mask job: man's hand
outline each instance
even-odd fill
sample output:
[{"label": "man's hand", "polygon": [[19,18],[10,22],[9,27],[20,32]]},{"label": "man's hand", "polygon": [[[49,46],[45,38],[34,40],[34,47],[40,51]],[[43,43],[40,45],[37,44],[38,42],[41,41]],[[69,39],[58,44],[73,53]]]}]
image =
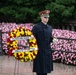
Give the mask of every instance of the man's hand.
[{"label": "man's hand", "polygon": [[53,43],[59,42],[58,41],[58,39],[57,38],[53,38]]}]

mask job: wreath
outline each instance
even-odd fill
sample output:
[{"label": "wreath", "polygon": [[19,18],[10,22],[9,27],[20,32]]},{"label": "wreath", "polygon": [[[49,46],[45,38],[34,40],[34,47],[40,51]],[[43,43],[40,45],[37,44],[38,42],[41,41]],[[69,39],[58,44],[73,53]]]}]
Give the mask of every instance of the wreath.
[{"label": "wreath", "polygon": [[8,34],[7,43],[8,52],[8,56],[12,55],[17,59],[23,62],[31,61],[35,59],[38,51],[37,42],[36,44],[36,39],[30,30],[23,27],[19,27],[13,30]]}]

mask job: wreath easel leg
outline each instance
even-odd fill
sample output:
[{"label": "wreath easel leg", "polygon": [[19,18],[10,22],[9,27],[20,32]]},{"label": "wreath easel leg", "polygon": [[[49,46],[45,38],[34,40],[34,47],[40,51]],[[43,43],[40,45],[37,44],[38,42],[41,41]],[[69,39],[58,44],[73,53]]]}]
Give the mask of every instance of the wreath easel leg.
[{"label": "wreath easel leg", "polygon": [[[19,61],[15,59],[15,64],[14,71],[14,75],[18,74],[17,75],[19,74]],[[18,63],[18,67],[17,65]]]}]

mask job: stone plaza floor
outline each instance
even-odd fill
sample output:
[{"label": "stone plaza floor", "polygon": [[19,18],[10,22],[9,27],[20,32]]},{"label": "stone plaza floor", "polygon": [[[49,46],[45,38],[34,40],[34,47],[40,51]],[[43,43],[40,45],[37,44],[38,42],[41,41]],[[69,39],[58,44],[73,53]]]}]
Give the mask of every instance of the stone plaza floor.
[{"label": "stone plaza floor", "polygon": [[[36,75],[36,74],[32,72],[32,64],[34,63],[30,62],[21,62],[17,60],[13,57],[12,56],[8,58],[8,56],[3,56],[5,55],[1,56],[0,57],[0,75]],[[54,63],[56,62],[53,63],[54,67],[54,71],[48,74],[49,75],[76,75],[76,66],[68,65],[67,65],[60,63]]]}]

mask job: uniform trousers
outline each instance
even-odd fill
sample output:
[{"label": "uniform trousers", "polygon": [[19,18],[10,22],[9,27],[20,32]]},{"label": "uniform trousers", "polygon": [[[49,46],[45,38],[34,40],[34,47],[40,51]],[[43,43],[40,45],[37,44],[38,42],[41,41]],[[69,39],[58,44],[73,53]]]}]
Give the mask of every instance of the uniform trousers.
[{"label": "uniform trousers", "polygon": [[37,75],[47,75],[47,73],[37,73]]}]

